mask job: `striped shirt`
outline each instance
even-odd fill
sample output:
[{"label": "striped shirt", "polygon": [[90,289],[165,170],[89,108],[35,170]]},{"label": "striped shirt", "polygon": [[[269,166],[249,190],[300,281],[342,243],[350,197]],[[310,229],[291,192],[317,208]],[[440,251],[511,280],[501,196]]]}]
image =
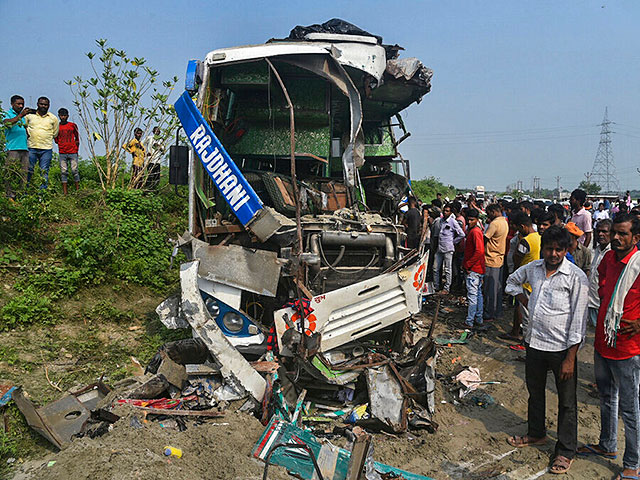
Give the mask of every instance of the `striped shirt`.
[{"label": "striped shirt", "polygon": [[531,285],[532,291],[528,304],[529,318],[524,334],[525,342],[534,349],[553,352],[562,351],[582,342],[586,333],[586,326],[589,284],[584,272],[564,258],[558,269],[547,278],[545,260],[537,260],[521,267],[508,277],[505,293],[515,296],[523,292],[523,284],[527,283]]}]

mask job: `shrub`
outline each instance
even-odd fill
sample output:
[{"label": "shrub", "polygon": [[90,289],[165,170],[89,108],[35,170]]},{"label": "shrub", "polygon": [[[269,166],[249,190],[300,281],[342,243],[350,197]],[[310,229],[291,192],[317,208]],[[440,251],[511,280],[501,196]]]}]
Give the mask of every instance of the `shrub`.
[{"label": "shrub", "polygon": [[25,291],[9,300],[0,310],[0,330],[9,330],[14,328],[27,326],[34,323],[47,324],[54,324],[57,318],[57,310],[50,297],[41,294],[35,288],[27,287]]},{"label": "shrub", "polygon": [[93,283],[101,283],[109,276],[144,285],[160,290],[167,286],[170,277],[168,271],[171,248],[167,242],[165,231],[156,227],[153,217],[163,209],[158,199],[152,196],[145,196],[142,192],[114,189],[105,193],[107,210],[82,225],[65,227],[61,232],[59,250],[66,263],[79,269],[92,277]]},{"label": "shrub", "polygon": [[30,275],[22,278],[16,282],[15,287],[18,290],[24,292],[31,289],[41,294],[46,295],[53,299],[56,299],[65,296],[70,296],[76,293],[81,284],[87,280],[84,271],[77,269],[72,269],[61,267],[47,267],[41,272]]},{"label": "shrub", "polygon": [[[42,236],[42,220],[45,219],[49,211],[50,201],[50,192],[46,190],[39,190],[30,185],[20,197],[18,202],[11,202],[2,195],[0,195],[0,243],[6,243],[20,241],[36,241]],[[32,182],[32,185],[37,183],[37,179]]]},{"label": "shrub", "polygon": [[105,321],[114,321],[117,323],[125,323],[130,322],[135,318],[135,314],[131,311],[124,311],[117,308],[107,301],[101,301],[94,305],[90,311],[91,317]]}]

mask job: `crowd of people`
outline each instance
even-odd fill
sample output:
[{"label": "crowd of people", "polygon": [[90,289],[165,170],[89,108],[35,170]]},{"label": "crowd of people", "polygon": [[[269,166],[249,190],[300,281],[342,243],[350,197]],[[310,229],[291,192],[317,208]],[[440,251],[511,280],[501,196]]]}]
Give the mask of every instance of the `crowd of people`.
[{"label": "crowd of people", "polygon": [[[78,156],[80,141],[78,126],[69,120],[69,111],[65,108],[59,108],[57,117],[49,111],[50,100],[43,96],[37,99],[37,109],[25,107],[24,97],[16,94],[10,98],[11,107],[2,113],[2,126],[4,130],[6,155],[4,179],[5,195],[14,202],[18,191],[30,182],[37,166],[43,177],[43,184],[39,187],[45,189],[49,187],[49,171],[53,157],[54,142],[58,147],[58,158],[60,163],[62,188],[64,195],[68,194],[68,177],[72,176],[77,191],[80,185],[78,163]],[[134,138],[121,147],[132,155],[131,183],[134,188],[154,189],[159,185],[161,164],[166,149],[159,127],[154,127],[152,133],[142,140],[143,131],[139,127],[134,130]]]},{"label": "crowd of people", "polygon": [[[452,288],[467,292],[467,313],[463,328],[485,330],[503,315],[503,297],[515,303],[508,333],[499,336],[512,344],[510,348],[526,351],[525,380],[529,395],[527,434],[507,438],[510,444],[518,448],[547,442],[545,393],[548,370],[553,373],[558,394],[557,440],[550,472],[560,474],[568,471],[576,455],[616,458],[618,414],[622,416],[625,432],[625,450],[619,479],[638,479],[640,464],[640,265],[640,207],[633,207],[629,194],[615,206],[605,199],[589,204],[585,190],[577,189],[571,193],[569,209],[557,203],[547,207],[527,201],[517,203],[498,200],[485,206],[471,196],[444,203],[441,195],[420,210],[417,200],[411,200],[404,222],[408,231],[407,245],[412,249],[426,241],[429,251],[427,275],[438,294],[448,295]],[[577,352],[585,341],[588,323],[595,327],[594,361],[595,379],[600,400],[601,430],[599,442],[578,447]]]}]

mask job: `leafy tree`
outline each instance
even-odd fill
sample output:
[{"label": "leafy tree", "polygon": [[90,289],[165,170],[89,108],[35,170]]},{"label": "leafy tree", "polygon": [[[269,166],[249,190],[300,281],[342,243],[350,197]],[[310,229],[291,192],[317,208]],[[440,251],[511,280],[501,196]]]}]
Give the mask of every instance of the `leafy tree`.
[{"label": "leafy tree", "polygon": [[599,194],[601,190],[601,186],[595,183],[584,180],[583,179],[577,187],[583,190],[588,194],[595,195]]},{"label": "leafy tree", "polygon": [[418,198],[424,202],[429,202],[436,198],[436,193],[442,193],[443,197],[454,198],[456,193],[455,187],[451,185],[447,186],[442,183],[438,178],[432,176],[419,180],[412,180],[411,185],[412,191]]},{"label": "leafy tree", "polygon": [[[141,57],[131,57],[123,50],[118,50],[109,46],[106,39],[95,40],[99,51],[86,53],[94,75],[87,79],[77,76],[65,83],[69,86],[74,97],[73,103],[76,108],[82,125],[87,135],[87,146],[98,172],[102,189],[113,188],[124,166],[127,153],[122,149],[122,145],[132,138],[134,129],[138,126],[149,134],[154,126],[159,126],[161,130],[160,139],[166,144],[178,122],[173,106],[168,103],[169,95],[179,79],[175,76],[170,80],[160,82],[158,71],[146,65],[146,60]],[[132,179],[130,187],[134,184],[136,179]]]}]

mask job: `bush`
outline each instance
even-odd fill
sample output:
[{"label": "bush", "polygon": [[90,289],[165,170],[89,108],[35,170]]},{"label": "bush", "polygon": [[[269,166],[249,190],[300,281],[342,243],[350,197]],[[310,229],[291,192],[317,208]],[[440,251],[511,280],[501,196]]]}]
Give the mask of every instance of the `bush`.
[{"label": "bush", "polygon": [[50,297],[43,295],[34,288],[28,287],[19,295],[9,300],[0,310],[0,331],[27,326],[34,323],[45,324],[53,324],[57,319],[57,310]]},{"label": "bush", "polygon": [[4,459],[17,456],[16,439],[11,437],[6,433],[5,434],[4,429],[0,429],[0,458]]},{"label": "bush", "polygon": [[[24,194],[19,198],[19,202],[11,202],[3,196],[5,194],[0,195],[0,243],[8,244],[10,242],[22,241],[33,242],[39,240],[42,235],[42,222],[47,216],[49,212],[50,202],[50,192],[46,190],[40,190],[31,186],[26,189]],[[36,178],[31,185],[38,183]]]},{"label": "bush", "polygon": [[118,211],[124,214],[129,214],[152,215],[161,210],[162,204],[159,199],[154,196],[149,195],[145,195],[143,191],[139,190],[114,189],[108,190],[105,194],[106,203],[113,211]]},{"label": "bush", "polygon": [[158,199],[152,196],[144,196],[142,191],[115,189],[106,192],[105,196],[107,211],[81,225],[67,227],[61,230],[59,250],[66,263],[89,275],[94,283],[102,283],[109,275],[128,281],[149,286],[160,291],[167,286],[170,279],[168,271],[171,247],[166,241],[166,233],[157,227],[153,217],[163,209]]},{"label": "bush", "polygon": [[78,269],[72,269],[61,267],[46,267],[42,272],[33,274],[22,278],[16,282],[15,288],[20,291],[25,292],[30,289],[54,299],[75,294],[82,283],[86,283],[86,273]]}]

